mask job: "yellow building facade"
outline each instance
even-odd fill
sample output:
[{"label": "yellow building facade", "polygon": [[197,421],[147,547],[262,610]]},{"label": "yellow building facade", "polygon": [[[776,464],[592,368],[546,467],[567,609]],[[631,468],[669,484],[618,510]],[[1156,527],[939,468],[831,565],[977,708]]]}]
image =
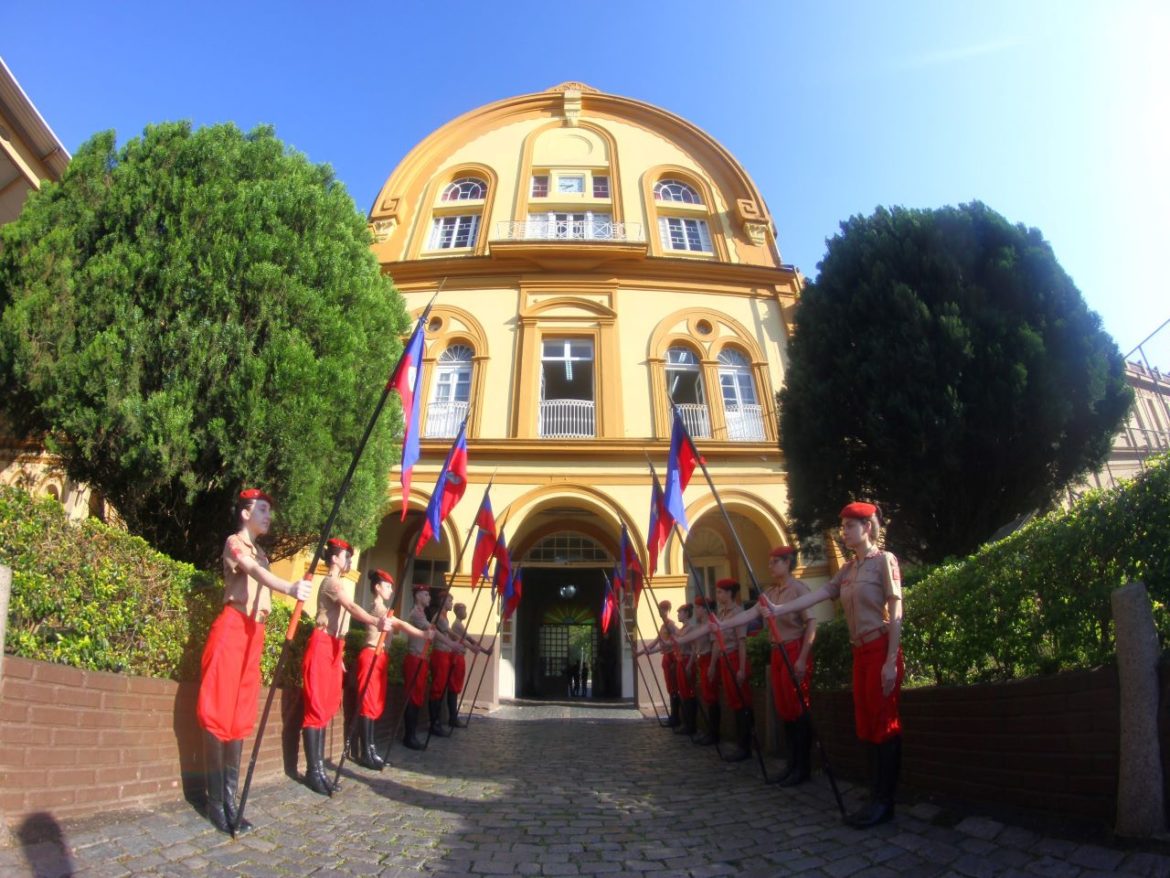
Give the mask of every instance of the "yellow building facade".
[{"label": "yellow building facade", "polygon": [[[631,660],[631,641],[653,638],[658,620],[651,599],[624,608],[625,628],[601,637],[597,626],[606,575],[612,573],[624,524],[645,563],[651,489],[650,460],[664,476],[671,426],[671,401],[679,406],[730,516],[730,529],[698,469],[685,495],[690,528],[686,543],[690,574],[678,536],[668,542],[652,584],[655,598],[678,604],[727,575],[751,583],[736,546],[737,536],[760,583],[766,582],[768,547],[787,542],[785,465],[778,450],[775,394],[784,381],[785,349],[802,278],[781,262],[768,209],[748,174],[714,138],[662,108],[569,83],[480,107],[442,126],[414,148],[388,177],[369,215],[375,253],[417,317],[438,290],[427,326],[422,418],[422,461],[415,467],[410,496],[402,497],[394,472],[391,511],[360,565],[393,570],[399,583],[453,583],[454,599],[473,608],[470,629],[491,638],[501,621],[488,588],[470,589],[470,562],[476,512],[490,480],[492,508],[522,574],[523,598],[515,617],[502,625],[498,648],[487,666],[480,700],[564,695],[570,666],[589,666],[591,696],[647,699]],[[436,543],[411,559],[430,491],[454,436],[466,417],[470,484]],[[803,575],[824,573],[815,563]]]}]

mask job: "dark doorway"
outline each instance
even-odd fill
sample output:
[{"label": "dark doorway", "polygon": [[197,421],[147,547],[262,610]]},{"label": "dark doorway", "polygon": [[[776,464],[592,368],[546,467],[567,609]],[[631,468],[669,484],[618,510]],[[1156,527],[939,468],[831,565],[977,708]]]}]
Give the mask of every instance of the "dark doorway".
[{"label": "dark doorway", "polygon": [[[599,568],[528,568],[524,569],[524,595],[517,612],[518,656],[518,696],[526,698],[562,699],[581,698],[615,699],[621,697],[620,673],[621,643],[619,626],[615,620],[606,636],[601,635],[599,625],[605,571]],[[577,677],[576,693],[573,684],[574,670]]]}]

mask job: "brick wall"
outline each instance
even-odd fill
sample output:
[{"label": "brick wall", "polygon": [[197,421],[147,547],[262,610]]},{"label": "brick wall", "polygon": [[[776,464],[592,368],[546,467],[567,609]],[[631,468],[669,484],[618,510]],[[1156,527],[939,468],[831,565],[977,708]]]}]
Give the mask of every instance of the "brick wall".
[{"label": "brick wall", "polygon": [[[1112,666],[1090,671],[1078,671],[1022,681],[959,687],[936,687],[903,691],[902,704],[904,734],[903,783],[918,792],[995,806],[1017,807],[1112,824],[1115,816],[1119,750],[1119,695],[1116,669]],[[854,737],[852,701],[850,692],[815,692],[812,700],[815,722],[835,771],[846,778],[865,779],[864,752]],[[1163,675],[1165,694],[1169,685]]]},{"label": "brick wall", "polygon": [[[47,811],[58,817],[84,816],[102,811],[183,799],[198,803],[203,799],[201,736],[194,716],[198,685],[90,671],[6,656],[0,686],[0,811],[13,825],[32,813]],[[277,692],[256,771],[256,781],[269,780],[283,773],[295,773],[300,756],[299,737],[301,705],[299,688]],[[326,737],[326,759],[334,760],[341,752],[342,720],[339,714]],[[243,774],[253,745],[251,739],[245,743]],[[262,689],[258,715],[268,694]]]}]

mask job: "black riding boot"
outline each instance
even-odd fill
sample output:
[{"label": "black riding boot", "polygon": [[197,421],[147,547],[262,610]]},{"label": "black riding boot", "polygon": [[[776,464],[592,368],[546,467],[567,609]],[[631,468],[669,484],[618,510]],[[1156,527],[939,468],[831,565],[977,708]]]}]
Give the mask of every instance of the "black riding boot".
[{"label": "black riding boot", "polygon": [[417,750],[424,750],[423,744],[418,739],[416,735],[419,712],[419,707],[412,703],[408,703],[405,709],[404,716],[404,732],[403,743],[408,749]]},{"label": "black riding boot", "polygon": [[446,729],[444,729],[441,718],[442,704],[442,698],[428,701],[430,719],[429,734],[435,737],[450,737],[450,732]]},{"label": "black riding boot", "polygon": [[697,702],[695,698],[682,699],[681,708],[681,713],[682,721],[679,726],[674,729],[674,733],[676,734],[693,736],[696,732]]},{"label": "black riding boot", "polygon": [[695,744],[703,746],[716,745],[719,740],[720,734],[721,706],[718,704],[708,706],[707,711],[707,730],[698,737],[693,740]]},{"label": "black riding boot", "polygon": [[374,721],[371,717],[359,716],[358,720],[360,755],[359,763],[367,768],[381,772],[385,768],[385,763],[378,752],[375,740],[374,729]]},{"label": "black riding boot", "polygon": [[223,742],[210,732],[203,730],[203,737],[207,799],[206,815],[215,828],[222,832],[230,832],[224,806]]},{"label": "black riding boot", "polygon": [[681,724],[680,713],[680,699],[678,695],[670,695],[670,702],[671,708],[667,727],[676,728]]},{"label": "black riding boot", "polygon": [[306,762],[305,785],[312,791],[321,795],[331,795],[332,788],[324,774],[324,765],[320,755],[323,751],[324,728],[302,728],[303,746]]},{"label": "black riding boot", "polygon": [[467,722],[459,717],[459,713],[458,694],[449,689],[446,696],[448,713],[448,725],[452,728],[466,728]]},{"label": "black riding boot", "polygon": [[849,817],[846,822],[856,828],[867,828],[893,819],[896,788],[901,759],[901,736],[897,736],[879,744],[871,746],[875,754],[876,767],[873,799],[870,803]]},{"label": "black riding boot", "polygon": [[223,743],[223,765],[224,779],[223,808],[226,819],[230,826],[235,827],[235,836],[243,835],[254,828],[250,821],[238,818],[236,799],[240,764],[242,753],[243,741],[238,739]]},{"label": "black riding boot", "polygon": [[783,782],[791,775],[795,768],[795,743],[796,745],[794,724],[796,723],[785,721],[782,723],[786,761],[785,770],[778,776],[769,779],[769,783],[777,784]]},{"label": "black riding boot", "polygon": [[798,720],[790,724],[794,733],[794,738],[792,752],[792,770],[779,784],[785,787],[795,786],[808,781],[810,774],[811,723],[807,714],[803,714]]},{"label": "black riding boot", "polygon": [[743,761],[749,759],[751,755],[751,744],[750,727],[752,720],[752,710],[744,708],[737,711],[735,715],[736,735],[736,748],[722,755],[725,761],[734,762]]}]

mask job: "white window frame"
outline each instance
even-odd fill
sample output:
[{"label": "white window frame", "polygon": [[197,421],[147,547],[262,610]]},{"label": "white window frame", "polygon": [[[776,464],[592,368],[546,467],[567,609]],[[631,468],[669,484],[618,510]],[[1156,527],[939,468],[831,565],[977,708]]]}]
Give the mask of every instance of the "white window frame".
[{"label": "white window frame", "polygon": [[[427,250],[468,249],[476,247],[480,217],[479,214],[465,214],[463,215],[443,215],[434,217]],[[465,243],[458,243],[461,239],[465,239]]]},{"label": "white window frame", "polygon": [[[706,219],[672,216],[660,216],[658,220],[661,245],[664,251],[682,252],[713,253],[713,245]],[[683,246],[676,246],[677,242]]]}]

